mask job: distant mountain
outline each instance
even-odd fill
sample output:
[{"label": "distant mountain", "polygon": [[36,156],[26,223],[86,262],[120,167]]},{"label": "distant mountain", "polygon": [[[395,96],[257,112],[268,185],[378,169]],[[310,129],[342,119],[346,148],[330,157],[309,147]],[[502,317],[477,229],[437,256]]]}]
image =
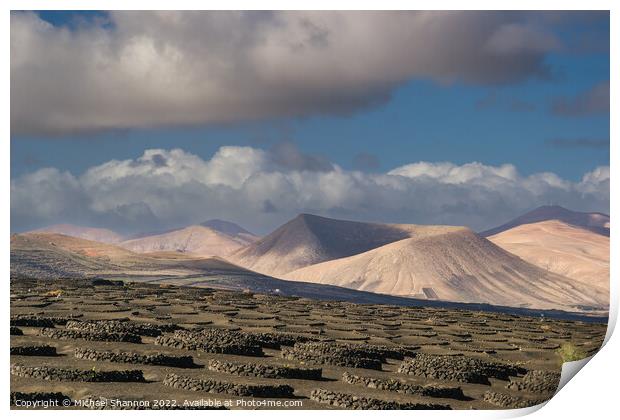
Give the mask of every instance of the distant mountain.
[{"label": "distant mountain", "polygon": [[[482,302],[480,308],[489,303],[532,309],[550,308],[576,312],[603,313],[607,295],[594,286],[587,286],[533,266],[494,245],[465,228],[451,227],[421,227],[402,225],[386,225],[392,229],[409,232],[410,238],[398,240],[356,255],[314,265],[290,273],[297,281],[281,280],[254,272],[219,258],[203,258],[171,251],[138,254],[117,246],[54,233],[30,233],[11,236],[11,279],[28,278],[46,279],[99,277],[135,281],[167,282],[181,285],[210,287],[326,299],[338,299],[355,302],[418,305],[425,301],[409,298],[424,297],[430,306],[458,306],[460,302]],[[304,275],[319,275],[324,277],[299,281]],[[408,287],[410,291],[398,296],[393,296]],[[369,290],[384,291],[385,295],[374,293]],[[376,234],[382,230],[375,226]],[[329,220],[329,225],[339,221]]]},{"label": "distant mountain", "polygon": [[153,276],[166,278],[176,276],[190,276],[194,279],[197,275],[224,272],[229,274],[248,273],[255,274],[218,258],[198,258],[176,253],[164,253],[148,255],[138,254],[115,245],[92,241],[65,235],[52,233],[26,233],[11,235],[11,276],[21,276],[44,279],[67,278],[82,278],[96,276],[107,276],[134,277],[140,280]]},{"label": "distant mountain", "polygon": [[248,231],[242,227],[237,224],[228,221],[217,219],[213,219],[202,223],[199,225],[210,228],[219,232],[233,237],[246,239],[248,243],[256,242],[259,238],[258,236]]},{"label": "distant mountain", "polygon": [[595,233],[590,230],[572,225],[556,220],[550,220],[541,222],[520,225],[489,237],[488,239],[508,251],[533,264],[550,271],[570,278],[588,285],[594,285],[609,292],[610,278],[610,242],[609,237]]},{"label": "distant mountain", "polygon": [[595,212],[577,212],[569,210],[560,206],[541,206],[500,226],[481,232],[481,236],[488,237],[521,225],[551,220],[558,220],[567,224],[587,229],[598,234],[610,237],[610,217],[606,214]]},{"label": "distant mountain", "polygon": [[116,272],[123,269],[134,270],[144,268],[144,260],[139,258],[132,253],[117,246],[61,234],[41,232],[11,235],[11,276],[17,275],[41,279],[68,278],[78,278]]},{"label": "distant mountain", "polygon": [[231,261],[242,266],[261,273],[278,276],[302,267],[329,260],[354,255],[407,237],[411,234],[406,229],[402,229],[397,225],[391,225],[338,220],[307,214],[301,214],[270,234],[229,256]]},{"label": "distant mountain", "polygon": [[376,293],[459,302],[483,302],[492,304],[538,308],[553,308],[574,309],[579,306],[604,307],[608,304],[608,295],[605,291],[544,270],[523,260],[463,227],[366,223],[331,219],[303,213],[260,240],[230,255],[229,261],[251,270],[288,280],[327,284]]},{"label": "distant mountain", "polygon": [[141,253],[163,252],[170,251],[194,254],[198,256],[225,256],[236,250],[253,242],[257,238],[250,233],[231,223],[230,225],[220,225],[235,233],[226,233],[216,229],[202,225],[193,225],[179,229],[123,241],[119,245],[134,252]]},{"label": "distant mountain", "polygon": [[568,310],[583,306],[604,307],[608,304],[609,295],[605,291],[550,272],[528,263],[463,227],[446,227],[440,230],[413,233],[409,238],[394,242],[356,255],[315,264],[287,273],[283,279],[329,284],[377,293],[460,302],[482,302],[491,304],[546,309],[554,308]]},{"label": "distant mountain", "polygon": [[[429,306],[453,308],[460,308],[459,303],[443,302],[432,302],[359,291],[334,286],[281,280],[249,271],[229,263],[219,258],[192,258],[182,254],[164,253],[158,256],[133,253],[113,245],[103,244],[64,235],[48,233],[30,233],[11,235],[11,278],[15,280],[26,277],[52,281],[61,277],[79,279],[94,277],[140,281],[147,279],[158,282],[182,285],[244,291],[265,294],[276,294],[313,299],[338,300],[358,303],[415,306]],[[482,310],[532,315],[524,310],[508,308],[498,308],[486,305],[465,307],[470,310]],[[579,315],[572,314],[552,313],[556,316],[580,319]]]},{"label": "distant mountain", "polygon": [[34,230],[30,232],[43,233],[54,233],[66,235],[89,240],[112,244],[120,243],[123,239],[123,236],[109,229],[86,227],[69,224],[58,224]]}]

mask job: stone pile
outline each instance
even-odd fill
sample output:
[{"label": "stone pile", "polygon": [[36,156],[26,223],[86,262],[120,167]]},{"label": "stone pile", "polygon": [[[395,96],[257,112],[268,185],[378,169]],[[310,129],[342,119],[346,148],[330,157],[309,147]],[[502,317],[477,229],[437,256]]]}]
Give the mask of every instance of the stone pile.
[{"label": "stone pile", "polygon": [[86,331],[49,328],[44,328],[38,333],[43,336],[55,339],[70,340],[104,341],[105,342],[120,342],[141,343],[141,336],[129,333],[109,332],[96,332]]},{"label": "stone pile", "polygon": [[560,378],[560,372],[534,370],[529,372],[519,379],[512,379],[506,388],[519,391],[524,391],[537,394],[553,394],[558,389]]},{"label": "stone pile", "polygon": [[524,399],[509,395],[508,394],[490,391],[486,391],[484,395],[484,400],[492,404],[500,407],[513,409],[531,407],[542,403],[546,400],[534,400]]},{"label": "stone pile", "polygon": [[405,394],[415,395],[438,398],[447,398],[461,400],[467,399],[460,387],[439,386],[429,385],[424,386],[407,383],[396,379],[386,379],[366,377],[360,376],[345,372],[342,377],[343,382],[356,385],[362,385],[370,388],[382,390],[392,391]]},{"label": "stone pile", "polygon": [[314,389],[311,393],[310,398],[320,403],[327,404],[337,407],[348,409],[367,410],[441,410],[439,409],[447,410],[452,408],[449,405],[441,404],[417,403],[403,403],[392,401],[388,401],[366,397],[360,397],[348,394],[330,391],[325,389]]},{"label": "stone pile", "polygon": [[51,346],[45,345],[41,345],[39,346],[12,346],[10,349],[10,355],[29,356],[57,356],[56,348]]},{"label": "stone pile", "polygon": [[295,379],[318,380],[322,379],[322,369],[318,368],[314,369],[310,368],[299,368],[284,366],[273,366],[261,364],[249,363],[242,364],[240,363],[233,363],[216,360],[209,360],[206,366],[209,370],[219,372],[233,374],[241,376],[250,376],[264,378],[287,379]]},{"label": "stone pile", "polygon": [[90,321],[77,321],[73,320],[66,323],[66,329],[99,333],[128,333],[140,336],[156,337],[162,335],[163,331],[161,326],[149,323],[140,323],[125,321],[110,320]]},{"label": "stone pile", "polygon": [[254,341],[262,347],[274,349],[279,349],[283,346],[292,346],[298,343],[302,343],[315,341],[315,339],[303,336],[276,332],[254,333],[245,332],[244,334],[249,338],[247,339]]},{"label": "stone pile", "polygon": [[74,356],[79,359],[98,361],[103,361],[119,363],[152,365],[185,368],[192,368],[197,367],[193,360],[193,356],[176,356],[159,353],[146,355],[133,352],[100,351],[86,348],[76,348],[74,352]]},{"label": "stone pile", "polygon": [[261,346],[251,339],[248,335],[238,331],[232,331],[220,329],[207,329],[196,331],[177,331],[172,335],[166,335],[158,337],[155,342],[160,345],[169,347],[186,349],[191,350],[201,350],[208,353],[215,353],[230,354],[252,356],[264,356]]},{"label": "stone pile", "polygon": [[10,324],[11,326],[32,327],[45,327],[52,328],[55,326],[56,322],[52,319],[48,317],[43,317],[35,315],[15,315],[11,317]]},{"label": "stone pile", "polygon": [[225,394],[241,396],[264,398],[290,398],[294,397],[294,389],[288,385],[245,384],[238,384],[209,379],[200,379],[177,375],[170,372],[164,379],[163,384],[167,386],[193,391],[200,391],[208,393]]},{"label": "stone pile", "polygon": [[293,348],[286,348],[281,351],[281,356],[285,359],[290,360],[294,360],[316,364],[325,364],[337,366],[381,370],[382,366],[382,361],[386,359],[383,354],[379,352],[374,352],[355,346],[349,344],[331,343],[296,343]]},{"label": "stone pile", "polygon": [[145,382],[142,370],[105,371],[70,369],[50,367],[34,367],[15,364],[10,367],[10,373],[15,376],[46,380],[80,382]]},{"label": "stone pile", "polygon": [[96,278],[91,280],[91,285],[94,286],[109,286],[120,287],[124,286],[124,282],[121,280],[112,280],[106,279]]},{"label": "stone pile", "polygon": [[399,373],[441,380],[455,381],[484,384],[489,384],[489,378],[494,378],[504,380],[509,380],[511,376],[515,376],[524,373],[524,369],[499,362],[485,361],[465,356],[457,356],[435,355],[418,353],[415,357],[405,360],[398,369]]}]

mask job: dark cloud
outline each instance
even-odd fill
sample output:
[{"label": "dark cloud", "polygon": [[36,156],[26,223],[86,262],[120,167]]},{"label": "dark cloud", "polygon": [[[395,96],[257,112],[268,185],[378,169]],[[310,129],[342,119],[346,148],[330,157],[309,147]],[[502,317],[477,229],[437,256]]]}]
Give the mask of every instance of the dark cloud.
[{"label": "dark cloud", "polygon": [[550,146],[558,148],[584,148],[605,149],[609,149],[610,146],[609,139],[576,138],[572,139],[566,138],[554,138],[556,139],[551,139],[546,142]]},{"label": "dark cloud", "polygon": [[275,12],[157,12],[115,11],[109,13],[109,21],[68,29],[51,25],[33,13],[20,12],[11,14],[11,128],[14,135],[32,134],[48,135],[163,126],[222,124],[261,119],[319,115],[346,115],[387,102],[395,88],[411,79],[427,79],[444,84],[458,82],[491,86],[515,83],[532,78],[550,79],[552,72],[546,62],[547,53],[565,48],[556,33],[557,26],[589,19],[588,12],[572,13],[570,18],[533,12],[423,11],[415,12],[297,11]]},{"label": "dark cloud", "polygon": [[570,117],[609,113],[610,105],[610,85],[609,81],[604,81],[581,93],[573,97],[559,97],[553,100],[551,110],[556,115]]}]

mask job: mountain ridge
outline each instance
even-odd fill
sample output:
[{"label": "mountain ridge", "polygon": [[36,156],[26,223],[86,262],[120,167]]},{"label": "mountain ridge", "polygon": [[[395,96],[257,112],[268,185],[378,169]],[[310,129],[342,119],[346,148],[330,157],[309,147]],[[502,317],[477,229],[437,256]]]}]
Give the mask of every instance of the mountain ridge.
[{"label": "mountain ridge", "polygon": [[533,264],[550,271],[589,285],[593,285],[609,291],[610,281],[610,241],[608,236],[598,234],[590,230],[572,225],[556,220],[548,220],[529,224],[523,224],[491,236],[488,239],[508,251]]},{"label": "mountain ridge", "polygon": [[334,219],[308,214],[300,214],[253,244],[241,249],[230,255],[231,261],[256,271],[275,276],[281,275],[298,268],[324,261],[352,255],[411,236],[410,225],[405,225],[370,223]]},{"label": "mountain ridge", "polygon": [[100,242],[112,244],[118,243],[124,240],[123,235],[109,229],[75,225],[73,224],[56,224],[29,231],[23,233],[55,233]]},{"label": "mountain ridge", "polygon": [[241,233],[237,236],[230,235],[206,226],[200,225],[192,225],[173,230],[158,234],[132,239],[119,243],[119,245],[125,248],[138,253],[163,252],[170,251],[188,253],[200,256],[225,256],[238,249],[250,244],[255,238],[249,233]]},{"label": "mountain ridge", "polygon": [[558,220],[568,224],[584,228],[596,233],[609,237],[610,233],[609,223],[610,219],[609,215],[598,212],[576,212],[557,205],[551,205],[547,206],[541,206],[513,219],[510,221],[499,226],[480,232],[481,236],[488,237],[494,235],[523,224],[529,224],[549,220]]}]

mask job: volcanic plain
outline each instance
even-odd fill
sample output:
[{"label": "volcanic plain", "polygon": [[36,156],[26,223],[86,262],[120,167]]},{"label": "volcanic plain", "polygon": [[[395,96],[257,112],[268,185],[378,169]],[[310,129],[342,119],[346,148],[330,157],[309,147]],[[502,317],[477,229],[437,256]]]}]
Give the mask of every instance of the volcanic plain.
[{"label": "volcanic plain", "polygon": [[607,328],[604,323],[550,319],[462,309],[366,304],[183,286],[93,279],[37,280],[20,278],[11,280],[11,402],[14,407],[25,401],[55,400],[69,409],[92,408],[214,408],[244,409],[249,408],[360,409],[490,409],[526,407],[544,402],[554,394],[559,380],[563,351],[588,356],[600,349]]}]

